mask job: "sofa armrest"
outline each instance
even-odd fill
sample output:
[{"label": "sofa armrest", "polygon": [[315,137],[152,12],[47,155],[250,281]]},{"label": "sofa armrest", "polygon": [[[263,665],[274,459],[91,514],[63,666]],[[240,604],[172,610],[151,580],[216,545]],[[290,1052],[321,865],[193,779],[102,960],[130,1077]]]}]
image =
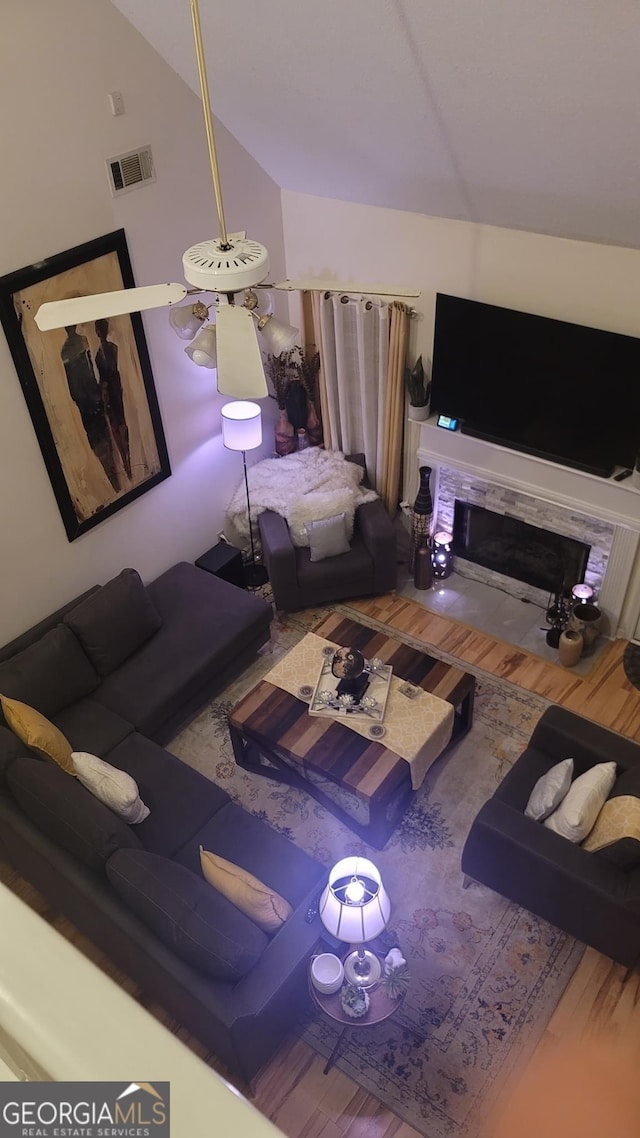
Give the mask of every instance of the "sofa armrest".
[{"label": "sofa armrest", "polygon": [[259,515],[258,519],[262,548],[263,559],[267,568],[277,608],[283,606],[280,602],[286,599],[289,605],[291,598],[297,598],[298,592],[297,568],[295,551],[286,520],[274,511],[266,510]]},{"label": "sofa armrest", "polygon": [[640,745],[618,733],[558,706],[552,706],[544,712],[532,734],[530,745],[540,751],[547,753],[556,761],[572,756],[575,761],[575,773],[579,774],[597,763],[615,761],[618,767],[625,770],[638,766],[640,762]]},{"label": "sofa armrest", "polygon": [[395,589],[397,582],[397,543],[394,525],[381,499],[377,498],[372,501],[361,504],[356,510],[356,527],[374,564],[374,587],[377,592],[382,593]]}]

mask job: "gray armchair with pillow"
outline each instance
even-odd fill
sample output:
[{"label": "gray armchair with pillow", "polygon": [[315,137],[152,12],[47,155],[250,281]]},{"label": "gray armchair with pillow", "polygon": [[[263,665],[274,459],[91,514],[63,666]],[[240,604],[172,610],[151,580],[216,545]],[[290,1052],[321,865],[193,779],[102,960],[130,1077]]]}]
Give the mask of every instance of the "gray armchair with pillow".
[{"label": "gray armchair with pillow", "polygon": [[640,800],[640,744],[555,705],[543,713],[526,748],[493,795],[476,816],[463,849],[461,865],[466,876],[485,885],[629,968],[640,962],[640,841],[620,827],[617,834],[611,829],[602,849],[589,849],[591,834],[583,844],[576,844],[543,823],[524,815],[536,782],[555,765],[568,758],[574,759],[574,779],[598,764],[616,762],[617,778],[595,826],[617,796]]},{"label": "gray armchair with pillow", "polygon": [[[361,505],[356,509],[353,534],[350,543],[346,538],[340,517],[310,524],[310,547],[294,546],[285,518],[271,510],[264,511],[258,517],[264,563],[268,570],[276,608],[289,611],[319,605],[346,598],[382,594],[396,589],[397,561],[396,536],[393,523],[380,498]],[[364,454],[347,455],[348,460],[364,467]]]}]

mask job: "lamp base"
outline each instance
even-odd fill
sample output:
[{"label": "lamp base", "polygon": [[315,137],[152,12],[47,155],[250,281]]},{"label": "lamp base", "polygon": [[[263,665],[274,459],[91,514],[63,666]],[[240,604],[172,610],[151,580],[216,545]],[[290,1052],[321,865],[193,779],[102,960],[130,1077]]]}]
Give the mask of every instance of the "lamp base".
[{"label": "lamp base", "polygon": [[344,977],[348,983],[359,987],[366,988],[373,986],[380,978],[382,970],[382,964],[378,957],[368,949],[362,949],[350,953],[344,960]]},{"label": "lamp base", "polygon": [[255,588],[266,584],[268,580],[268,573],[266,568],[263,564],[255,562],[249,562],[244,565],[243,570],[245,585],[248,588]]}]

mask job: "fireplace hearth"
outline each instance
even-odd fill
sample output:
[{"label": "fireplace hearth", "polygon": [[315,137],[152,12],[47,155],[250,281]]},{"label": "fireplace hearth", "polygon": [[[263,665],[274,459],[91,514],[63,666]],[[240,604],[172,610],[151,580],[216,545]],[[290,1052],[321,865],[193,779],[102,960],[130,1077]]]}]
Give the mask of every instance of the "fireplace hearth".
[{"label": "fireplace hearth", "polygon": [[499,513],[455,498],[453,519],[454,554],[493,572],[519,581],[552,594],[569,592],[574,584],[583,581],[591,547],[582,541],[532,525],[516,517]]}]

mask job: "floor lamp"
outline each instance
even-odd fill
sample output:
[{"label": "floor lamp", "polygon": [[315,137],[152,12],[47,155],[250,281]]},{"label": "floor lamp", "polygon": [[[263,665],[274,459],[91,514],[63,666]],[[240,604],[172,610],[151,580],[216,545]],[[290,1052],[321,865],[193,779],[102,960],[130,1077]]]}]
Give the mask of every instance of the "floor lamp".
[{"label": "floor lamp", "polygon": [[251,553],[250,560],[244,567],[245,580],[248,587],[252,588],[265,584],[269,578],[265,566],[256,562],[250,507],[250,500],[246,461],[246,451],[257,448],[262,443],[261,409],[257,403],[239,400],[224,405],[221,410],[223,446],[228,449],[242,452],[247,503],[248,519]]}]

